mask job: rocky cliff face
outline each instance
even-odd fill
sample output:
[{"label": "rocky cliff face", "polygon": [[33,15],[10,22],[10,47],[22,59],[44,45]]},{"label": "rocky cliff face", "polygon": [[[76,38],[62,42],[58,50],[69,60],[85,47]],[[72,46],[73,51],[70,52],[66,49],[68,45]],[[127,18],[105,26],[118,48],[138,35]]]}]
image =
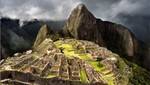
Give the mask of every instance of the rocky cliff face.
[{"label": "rocky cliff face", "polygon": [[103,39],[106,44],[108,48],[112,48],[112,50],[115,49],[115,51],[121,54],[124,54],[128,56],[134,56],[135,52],[134,54],[135,49],[134,51],[135,44],[134,41],[136,40],[132,33],[126,28],[124,26],[109,22],[104,22],[100,20],[97,20],[98,27],[101,32]]},{"label": "rocky cliff face", "polygon": [[[51,35],[49,34],[54,34],[54,33],[49,26],[45,25],[43,25],[40,29],[38,33],[37,37],[33,46],[34,47],[32,48],[37,48],[38,44],[39,46],[43,41],[44,40],[48,37]],[[33,49],[35,50],[37,49]]]},{"label": "rocky cliff face", "polygon": [[89,12],[85,6],[86,5],[81,4],[77,6],[72,12],[66,24],[63,29],[64,29],[63,32],[64,32],[63,36],[65,36],[70,37],[70,36],[75,38],[78,39],[92,41],[100,45],[100,46],[104,46],[104,43],[102,38],[101,35],[100,31],[98,31],[97,23],[96,22],[96,18]]},{"label": "rocky cliff face", "polygon": [[67,24],[63,27],[64,35],[69,36],[71,36],[77,39],[82,39],[92,41],[99,44],[100,46],[104,46],[105,43],[106,45],[106,47],[111,48],[116,52],[120,54],[124,54],[128,56],[134,56],[135,52],[135,49],[133,48],[136,48],[134,41],[136,42],[136,40],[132,33],[125,27],[124,26],[109,22],[103,21],[99,19],[96,19],[87,9],[83,4],[80,4],[73,10],[69,18]]},{"label": "rocky cliff face", "polygon": [[[142,48],[141,46],[141,42],[136,39],[129,29],[121,25],[114,23],[106,21],[103,21],[99,19],[96,19],[87,9],[83,4],[80,4],[72,11],[70,16],[66,24],[61,32],[63,32],[64,33],[59,33],[63,36],[68,37],[72,37],[78,39],[92,41],[100,45],[100,46],[104,46],[116,53],[146,68],[149,69],[149,67],[144,65],[143,62],[140,61],[143,60],[149,59],[149,55],[147,55],[149,51],[148,50],[148,46],[147,49],[145,44],[142,44]],[[144,47],[146,48],[143,48]]]}]

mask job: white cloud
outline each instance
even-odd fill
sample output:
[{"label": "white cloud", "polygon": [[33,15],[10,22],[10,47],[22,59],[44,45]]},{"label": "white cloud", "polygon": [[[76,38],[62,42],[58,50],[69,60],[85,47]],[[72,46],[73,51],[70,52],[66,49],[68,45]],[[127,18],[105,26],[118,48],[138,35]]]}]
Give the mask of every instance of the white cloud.
[{"label": "white cloud", "polygon": [[13,18],[19,18],[23,20],[28,20],[32,18],[45,19],[60,20],[67,19],[72,9],[78,4],[82,2],[83,3],[87,6],[87,7],[95,16],[100,18],[104,20],[111,20],[116,16],[121,13],[123,13],[133,15],[150,15],[150,11],[148,11],[150,7],[149,1],[147,0],[109,0],[92,0],[94,1],[88,0],[62,0],[64,1],[56,0],[0,0],[1,14],[1,15],[6,16]]},{"label": "white cloud", "polygon": [[114,17],[119,14],[122,13],[130,15],[138,15],[145,16],[150,15],[150,11],[146,10],[148,9],[148,5],[150,8],[150,4],[149,6],[148,4],[148,0],[139,0],[135,1],[131,0],[121,0],[120,2],[116,3],[111,6],[111,11],[110,9],[112,17]]},{"label": "white cloud", "polygon": [[33,18],[42,19],[60,20],[67,19],[68,16],[70,12],[76,5],[80,3],[80,1],[78,0],[68,0],[70,1],[66,0],[61,1],[59,0],[0,0],[1,4],[1,10],[2,16],[5,16],[13,18],[18,18],[24,20],[29,20]]}]

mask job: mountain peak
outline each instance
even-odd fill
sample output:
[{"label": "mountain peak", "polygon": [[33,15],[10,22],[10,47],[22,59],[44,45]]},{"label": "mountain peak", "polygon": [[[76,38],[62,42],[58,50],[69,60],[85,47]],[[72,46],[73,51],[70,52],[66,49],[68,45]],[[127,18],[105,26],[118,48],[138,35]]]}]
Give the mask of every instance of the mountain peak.
[{"label": "mountain peak", "polygon": [[84,14],[88,14],[92,15],[93,14],[89,12],[85,5],[81,3],[82,4],[77,5],[74,9],[71,14],[75,15],[75,14],[79,15]]},{"label": "mountain peak", "polygon": [[43,40],[49,36],[49,35],[54,33],[51,28],[47,25],[45,25],[47,24],[43,25],[40,29],[38,33],[34,44],[34,48],[35,48],[39,45],[40,45]]},{"label": "mountain peak", "polygon": [[86,9],[86,6],[82,3],[78,5],[77,6],[75,9],[81,9],[79,10],[83,9]]},{"label": "mountain peak", "polygon": [[[70,37],[70,36],[75,38],[78,39],[91,41],[95,42],[101,46],[104,46],[103,39],[102,41],[101,35],[98,30],[97,23],[96,24],[96,19],[91,12],[90,13],[84,4],[79,4],[72,12],[66,24],[63,29],[64,29],[63,32],[64,32],[64,36]],[[92,35],[94,36],[91,36]]]}]

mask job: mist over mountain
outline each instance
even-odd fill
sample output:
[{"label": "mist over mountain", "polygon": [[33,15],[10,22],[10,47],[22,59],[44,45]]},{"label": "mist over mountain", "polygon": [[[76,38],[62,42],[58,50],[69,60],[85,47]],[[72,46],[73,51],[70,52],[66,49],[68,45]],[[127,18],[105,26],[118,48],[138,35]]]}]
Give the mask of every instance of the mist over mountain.
[{"label": "mist over mountain", "polygon": [[2,40],[1,45],[1,59],[6,58],[13,55],[14,53],[18,52],[22,52],[26,50],[31,49],[32,46],[34,42],[36,37],[39,30],[43,24],[47,24],[47,25],[51,26],[53,31],[57,31],[62,28],[65,22],[66,21],[50,21],[52,20],[46,21],[47,20],[43,21],[44,20],[39,21],[35,19],[34,19],[30,21],[23,21],[23,23],[20,27],[20,20],[18,19],[12,19],[7,17],[3,17],[0,19],[1,23],[1,42]]}]

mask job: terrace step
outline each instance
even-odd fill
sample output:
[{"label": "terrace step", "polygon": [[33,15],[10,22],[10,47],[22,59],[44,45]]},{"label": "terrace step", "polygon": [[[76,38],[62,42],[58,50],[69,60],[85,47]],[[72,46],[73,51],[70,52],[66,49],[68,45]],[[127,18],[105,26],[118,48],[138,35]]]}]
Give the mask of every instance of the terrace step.
[{"label": "terrace step", "polygon": [[24,65],[25,65],[33,61],[35,59],[31,56],[29,57],[24,59],[18,63],[13,66],[12,67],[12,68],[17,69],[23,66]]}]

